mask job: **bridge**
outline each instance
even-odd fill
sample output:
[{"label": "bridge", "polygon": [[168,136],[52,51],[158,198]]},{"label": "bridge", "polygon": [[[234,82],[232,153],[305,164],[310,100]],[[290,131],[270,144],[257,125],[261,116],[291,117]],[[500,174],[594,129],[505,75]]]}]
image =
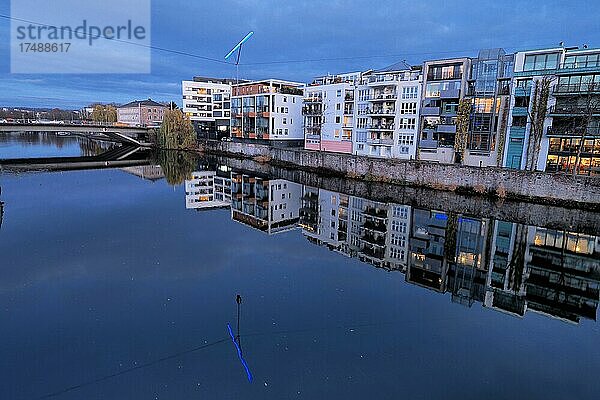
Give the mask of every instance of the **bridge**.
[{"label": "bridge", "polygon": [[150,149],[147,147],[125,145],[112,149],[98,155],[90,156],[56,157],[34,158],[0,159],[0,171],[5,170],[22,172],[35,171],[62,171],[92,169],[115,168],[146,165],[150,164]]},{"label": "bridge", "polygon": [[63,123],[0,123],[0,132],[64,132],[75,133],[97,139],[100,138],[96,135],[102,135],[104,140],[108,140],[125,144],[133,145],[139,147],[151,147],[152,145],[147,142],[147,135],[150,128],[142,127],[117,126],[111,125],[87,125]]}]

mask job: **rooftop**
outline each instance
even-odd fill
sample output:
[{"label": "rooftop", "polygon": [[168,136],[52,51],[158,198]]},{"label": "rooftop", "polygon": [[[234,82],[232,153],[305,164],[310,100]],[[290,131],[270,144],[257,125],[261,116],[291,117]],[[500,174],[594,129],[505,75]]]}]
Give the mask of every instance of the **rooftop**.
[{"label": "rooftop", "polygon": [[162,104],[149,99],[146,100],[135,100],[125,104],[118,107],[116,108],[130,108],[143,106],[160,107],[168,107],[164,104]]}]

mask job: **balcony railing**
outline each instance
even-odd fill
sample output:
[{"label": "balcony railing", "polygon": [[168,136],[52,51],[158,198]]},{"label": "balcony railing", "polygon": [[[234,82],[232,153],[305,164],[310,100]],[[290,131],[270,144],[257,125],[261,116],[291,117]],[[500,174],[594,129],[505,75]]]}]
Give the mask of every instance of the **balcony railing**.
[{"label": "balcony railing", "polygon": [[394,124],[367,124],[366,127],[367,130],[389,130],[391,131],[395,129]]},{"label": "balcony railing", "polygon": [[550,126],[547,130],[547,136],[573,136],[580,137],[584,135],[587,137],[590,136],[596,136],[600,135],[600,126],[593,126],[585,128],[583,127],[574,127]]},{"label": "balcony railing", "polygon": [[394,100],[398,97],[396,92],[392,93],[377,93],[366,97],[366,100],[371,101],[379,101]]},{"label": "balcony railing", "polygon": [[394,142],[392,138],[367,138],[367,143],[372,145],[376,145],[393,146]]},{"label": "balcony railing", "polygon": [[427,107],[427,106],[421,108],[421,114],[424,116],[439,116],[440,114],[440,107]]},{"label": "balcony railing", "polygon": [[387,210],[373,207],[367,207],[364,212],[366,215],[381,218],[387,218]]},{"label": "balcony railing", "polygon": [[438,74],[428,73],[427,76],[427,80],[429,81],[442,80],[451,80],[462,79],[462,72],[454,72],[452,73],[444,73]]},{"label": "balcony railing", "polygon": [[550,107],[548,112],[549,114],[570,115],[582,116],[591,115],[596,115],[600,114],[600,105],[590,106],[591,107],[572,105],[555,105]]},{"label": "balcony railing", "polygon": [[368,115],[389,115],[393,116],[395,113],[395,109],[368,109],[367,112]]},{"label": "balcony railing", "polygon": [[554,88],[553,92],[556,96],[556,94],[570,94],[591,93],[600,93],[600,84],[557,84]]}]

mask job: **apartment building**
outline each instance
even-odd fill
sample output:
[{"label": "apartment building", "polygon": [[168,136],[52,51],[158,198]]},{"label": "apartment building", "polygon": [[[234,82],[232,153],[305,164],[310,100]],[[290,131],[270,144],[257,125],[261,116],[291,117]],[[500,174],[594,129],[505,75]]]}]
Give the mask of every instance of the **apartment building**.
[{"label": "apartment building", "polygon": [[349,196],[344,194],[323,189],[303,186],[302,206],[300,212],[300,223],[299,225],[302,229],[302,234],[310,241],[315,244],[328,247],[330,250],[338,252],[347,256],[352,256],[347,242],[348,234],[348,206]]},{"label": "apartment building", "polygon": [[231,219],[236,221],[269,234],[269,235],[278,233],[296,228],[300,217],[300,211],[302,191],[302,185],[280,179],[271,179],[251,176],[235,172],[231,172]]},{"label": "apartment building", "polygon": [[420,134],[418,148],[418,159],[432,161],[443,163],[453,163],[461,160],[455,156],[456,132],[456,122],[459,103],[465,96],[469,71],[472,64],[469,57],[430,61],[426,61],[423,65],[423,91],[421,99],[421,104],[419,130]]},{"label": "apartment building", "polygon": [[312,83],[305,88],[303,112],[304,120],[305,149],[352,154],[353,150],[352,141],[354,125],[354,87],[361,73],[350,73],[332,76],[328,76],[316,78]]},{"label": "apartment building", "polygon": [[[466,140],[466,145],[464,149],[455,147],[458,153],[456,158],[461,160],[461,164],[475,166],[501,166],[510,110],[510,87],[514,64],[514,54],[507,54],[502,48],[480,50],[478,57],[471,60],[471,68],[466,95],[467,106],[470,106],[469,121],[467,136],[458,140]],[[447,116],[457,116],[457,110],[451,110]]]},{"label": "apartment building", "polygon": [[305,84],[271,79],[270,80],[245,82],[233,86],[231,105],[231,135],[234,140],[252,143],[263,143],[278,146],[303,146],[304,142],[303,117],[302,112],[304,89]]},{"label": "apartment building", "polygon": [[590,175],[600,174],[600,49],[586,49],[558,47],[554,48],[519,52],[515,54],[514,89],[511,99],[511,113],[509,123],[509,132],[506,139],[506,152],[503,165],[510,168]]},{"label": "apartment building", "polygon": [[205,209],[227,207],[231,205],[231,178],[218,173],[218,171],[194,171],[190,179],[185,180],[185,187],[186,209]]},{"label": "apartment building", "polygon": [[136,100],[118,107],[117,108],[117,122],[131,126],[141,126],[145,127],[154,126],[159,126],[162,122],[164,114],[168,107],[165,105],[149,99],[140,101]]},{"label": "apartment building", "polygon": [[200,77],[194,77],[192,81],[182,81],[183,111],[190,119],[193,125],[199,139],[212,139],[219,140],[230,135],[230,118],[232,81],[227,79],[210,78]]},{"label": "apartment building", "polygon": [[416,154],[418,123],[418,118],[420,106],[419,102],[421,87],[421,77],[420,68],[413,68],[404,63],[398,63],[383,69],[364,74],[361,84],[356,89],[355,133],[353,142],[354,148],[354,154],[369,156],[389,158],[416,159]]}]

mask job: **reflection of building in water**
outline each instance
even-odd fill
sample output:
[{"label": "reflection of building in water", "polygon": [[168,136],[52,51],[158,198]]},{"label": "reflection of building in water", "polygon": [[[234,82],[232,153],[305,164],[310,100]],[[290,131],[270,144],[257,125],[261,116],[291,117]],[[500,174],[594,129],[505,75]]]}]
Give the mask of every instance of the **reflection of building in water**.
[{"label": "reflection of building in water", "polygon": [[402,206],[371,201],[326,190],[313,188],[305,186],[301,211],[301,225],[304,234],[311,242],[325,246],[349,256],[357,256],[360,260],[382,268],[404,270],[407,256],[407,235],[410,217],[410,207]]},{"label": "reflection of building in water", "polygon": [[270,179],[250,176],[239,173],[231,173],[231,211],[232,219],[270,234],[277,233],[295,228],[299,220],[300,204],[302,192],[302,185],[280,179]]},{"label": "reflection of building in water", "polygon": [[226,207],[231,206],[231,179],[226,176],[219,176],[218,171],[194,171],[190,180],[185,180],[186,206],[187,209],[200,209]]},{"label": "reflection of building in water", "polygon": [[315,244],[327,246],[330,249],[345,254],[350,255],[350,250],[347,243],[348,229],[348,195],[338,193],[323,189],[312,188],[308,186],[303,187],[302,206],[300,210],[300,223],[305,237]]},{"label": "reflection of building in water", "polygon": [[488,287],[484,305],[515,315],[523,316],[528,309],[568,321],[579,322],[581,317],[595,320],[600,294],[600,243],[598,237],[568,232],[501,222],[497,222],[495,233],[495,247],[493,259],[488,277]]},{"label": "reflection of building in water", "polygon": [[378,267],[404,272],[406,282],[442,293],[450,293],[453,302],[469,306],[479,302],[486,306],[521,318],[529,310],[576,323],[581,317],[595,319],[600,295],[600,239],[593,236],[556,231],[500,221],[469,217],[453,213],[418,209],[396,204],[378,202],[321,189],[305,186],[303,190],[300,224],[304,236],[311,242]]},{"label": "reflection of building in water", "polygon": [[142,166],[138,166],[128,167],[121,168],[121,170],[132,175],[134,175],[146,180],[155,181],[163,179],[165,176],[160,165],[146,165]]},{"label": "reflection of building in water", "polygon": [[527,270],[526,290],[527,308],[555,317],[578,323],[581,317],[595,320],[598,304],[600,284],[600,269],[598,260],[600,259],[600,242],[598,238],[589,235],[531,227],[529,236],[534,235],[530,242],[526,266]]},{"label": "reflection of building in water", "polygon": [[[448,289],[452,294],[452,301],[470,306],[475,301],[484,302],[488,264],[487,264],[489,247],[488,243],[490,238],[488,234],[489,223],[485,220],[475,219],[462,216],[460,217],[450,214],[449,219],[451,232],[447,233],[455,232],[455,255],[451,254],[451,247],[447,255],[449,267],[448,274]],[[455,220],[457,222],[456,229],[452,228]]]},{"label": "reflection of building in water", "polygon": [[446,230],[448,226],[448,217],[445,213],[434,211],[414,209],[412,216],[412,226],[410,232],[409,245],[410,255],[408,261],[406,276],[406,281],[430,289],[440,292],[445,292],[446,288],[447,274],[448,267],[446,257]]}]

